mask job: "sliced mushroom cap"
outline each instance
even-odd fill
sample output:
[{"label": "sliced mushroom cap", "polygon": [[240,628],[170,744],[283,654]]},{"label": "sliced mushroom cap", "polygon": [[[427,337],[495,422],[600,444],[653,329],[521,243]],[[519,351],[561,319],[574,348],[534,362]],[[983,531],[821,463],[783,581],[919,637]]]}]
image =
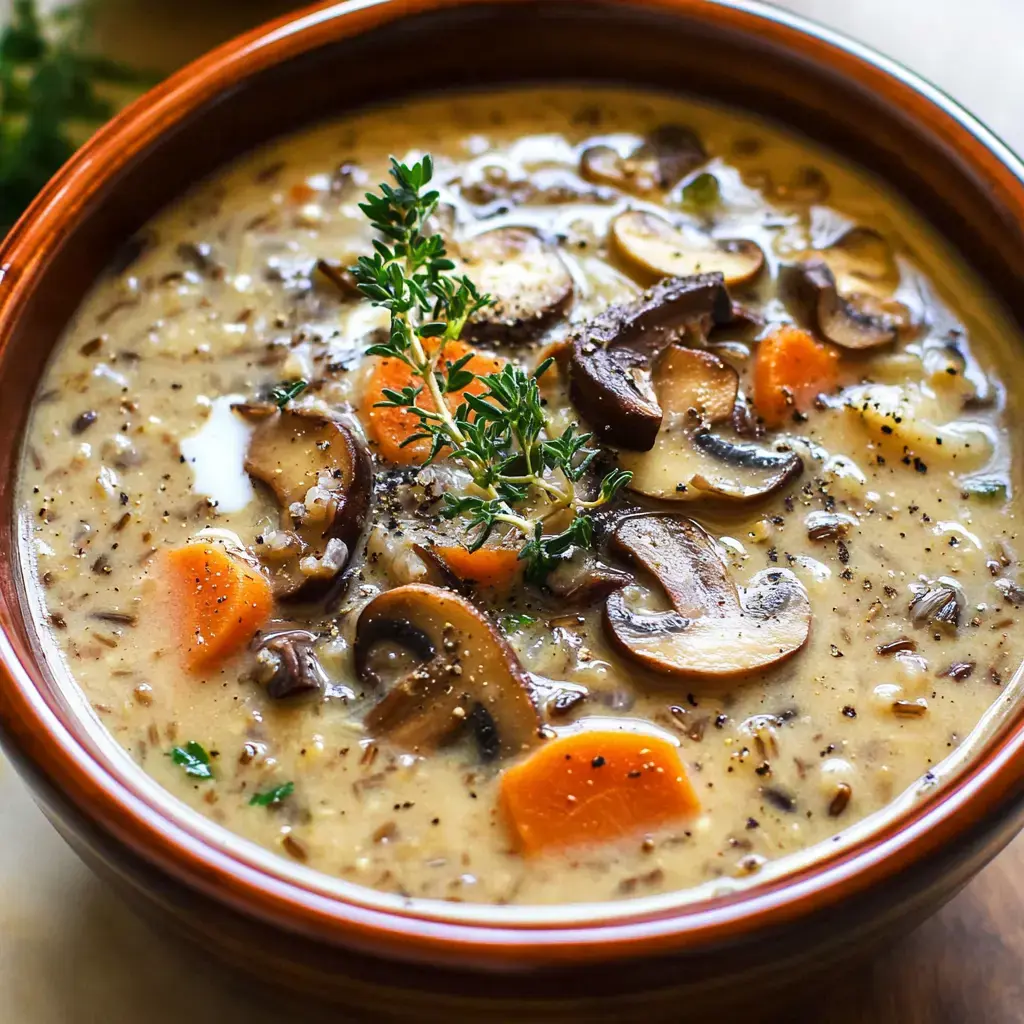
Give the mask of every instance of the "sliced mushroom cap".
[{"label": "sliced mushroom cap", "polygon": [[863,350],[891,343],[896,340],[900,324],[897,318],[881,309],[876,301],[867,301],[871,298],[854,296],[845,299],[840,293],[832,271],[823,259],[815,258],[800,262],[781,265],[777,279],[780,293],[800,319],[826,339],[847,349]]},{"label": "sliced mushroom cap", "polygon": [[890,297],[900,283],[900,271],[891,246],[883,236],[873,229],[857,226],[844,231],[824,248],[804,254],[822,258],[828,265],[834,276],[840,293],[844,295],[867,293],[883,298]]},{"label": "sliced mushroom cap", "polygon": [[623,157],[611,146],[601,144],[588,147],[581,156],[580,174],[583,178],[596,183],[608,184],[641,195],[672,188],[688,173],[708,160],[708,156],[699,137],[689,128],[672,124],[656,127],[630,155]]},{"label": "sliced mushroom cap", "polygon": [[612,592],[632,582],[632,576],[620,569],[605,564],[591,551],[580,551],[559,564],[546,578],[546,585],[549,591],[568,605],[583,606],[594,604]]},{"label": "sliced mushroom cap", "polygon": [[742,439],[733,428],[711,433],[709,426],[734,421],[739,383],[737,372],[712,352],[671,346],[658,365],[654,380],[655,393],[664,412],[664,421],[651,450],[641,454],[621,453],[619,463],[634,474],[628,486],[634,492],[668,501],[689,501],[705,498],[720,498],[735,502],[757,501],[785,486],[801,474],[804,463],[794,452],[780,453]]},{"label": "sliced mushroom cap", "polygon": [[391,590],[374,599],[362,612],[357,625],[354,652],[356,670],[361,680],[376,686],[382,685],[373,659],[381,654],[393,656],[397,650],[411,653],[419,664],[396,681],[366,716],[368,730],[406,749],[426,752],[454,739],[467,728],[472,728],[483,758],[508,757],[539,744],[541,721],[529,681],[510,645],[472,603],[449,590],[413,583]]},{"label": "sliced mushroom cap", "polygon": [[786,569],[770,569],[757,573],[746,588],[737,588],[712,538],[694,521],[680,516],[643,515],[624,520],[612,538],[612,547],[652,573],[668,595],[671,611],[643,611],[629,607],[626,590],[615,591],[606,601],[604,624],[611,641],[628,657],[657,672],[678,676],[723,680],[770,668],[797,652],[808,641],[811,613],[809,599],[798,578]]},{"label": "sliced mushroom cap", "polygon": [[289,408],[262,419],[252,436],[245,463],[248,474],[270,487],[281,509],[281,528],[261,549],[261,559],[269,565],[276,597],[290,601],[320,601],[337,587],[339,577],[362,531],[369,509],[372,490],[372,465],[368,451],[345,424],[315,412]]},{"label": "sliced mushroom cap", "polygon": [[721,273],[727,286],[739,285],[752,280],[763,269],[765,258],[763,252],[754,242],[742,239],[717,240],[698,232],[681,230],[662,218],[643,211],[627,211],[616,217],[611,226],[611,237],[618,251],[629,261],[645,272],[658,277],[671,276],[682,277],[705,273]]},{"label": "sliced mushroom cap", "polygon": [[318,637],[314,633],[298,628],[282,628],[259,634],[254,642],[258,672],[267,689],[268,696],[276,700],[307,696],[320,693],[328,680],[313,649]]},{"label": "sliced mushroom cap", "polygon": [[738,396],[739,379],[736,370],[713,353],[706,350],[672,346],[664,353],[656,368],[654,378],[655,392],[663,411],[665,424],[670,424],[681,418],[709,425],[728,420],[732,415]]},{"label": "sliced mushroom cap", "polygon": [[660,433],[652,450],[642,455],[624,454],[620,457],[620,465],[634,474],[627,487],[634,492],[667,501],[690,501],[706,499],[719,499],[734,503],[750,503],[762,500],[791,484],[803,471],[803,462],[796,452],[781,452],[741,439],[732,429],[713,432],[703,429],[688,429],[684,426],[668,428]]},{"label": "sliced mushroom cap", "polygon": [[731,302],[719,273],[664,280],[632,302],[613,306],[574,330],[570,360],[570,395],[576,407],[604,442],[628,449],[643,451],[653,447],[664,415],[652,383],[653,364],[671,343],[692,334],[702,339],[714,324],[728,322],[732,315]]},{"label": "sliced mushroom cap", "polygon": [[460,247],[463,269],[482,293],[490,294],[494,303],[478,312],[467,326],[465,334],[474,341],[522,342],[532,340],[560,318],[566,315],[572,303],[574,288],[573,278],[555,248],[547,244],[533,231],[518,227],[506,227],[487,232],[464,242]]}]

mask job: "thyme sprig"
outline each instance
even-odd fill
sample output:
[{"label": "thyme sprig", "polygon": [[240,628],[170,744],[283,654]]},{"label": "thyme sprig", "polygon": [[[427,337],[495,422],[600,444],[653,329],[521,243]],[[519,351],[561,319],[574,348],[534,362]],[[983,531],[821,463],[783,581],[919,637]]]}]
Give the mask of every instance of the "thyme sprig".
[{"label": "thyme sprig", "polygon": [[[417,418],[418,427],[402,444],[430,441],[428,463],[445,454],[462,466],[471,476],[477,493],[445,494],[442,515],[449,519],[467,517],[471,552],[480,548],[500,524],[513,528],[524,539],[520,554],[530,578],[539,581],[574,548],[588,548],[593,542],[593,524],[587,512],[611,500],[630,479],[630,473],[615,469],[604,476],[595,499],[582,498],[578,487],[599,451],[591,446],[592,436],[574,424],[557,434],[543,407],[537,379],[552,365],[548,359],[530,374],[510,362],[496,372],[478,376],[469,367],[473,352],[453,360],[446,357],[444,346],[460,337],[469,318],[492,302],[466,275],[457,275],[442,235],[428,231],[440,194],[427,188],[434,174],[430,154],[410,166],[393,159],[390,173],[394,184],[384,183],[359,206],[379,234],[372,256],[361,257],[351,271],[363,295],[391,313],[388,340],[370,346],[366,353],[406,363],[416,383],[399,390],[385,389],[379,406],[405,410]],[[553,515],[571,513],[569,524],[559,533],[545,533],[545,524]],[[540,515],[531,515],[524,506],[539,501]],[[461,395],[454,412],[448,405],[447,395]],[[474,383],[479,393],[464,390]]]}]

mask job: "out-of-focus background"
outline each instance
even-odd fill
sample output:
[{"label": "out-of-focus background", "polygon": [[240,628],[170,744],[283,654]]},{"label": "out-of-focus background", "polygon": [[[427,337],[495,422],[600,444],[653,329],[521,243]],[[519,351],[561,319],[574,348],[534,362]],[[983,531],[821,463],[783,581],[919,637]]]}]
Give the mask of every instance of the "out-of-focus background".
[{"label": "out-of-focus background", "polygon": [[[257,983],[221,977],[199,949],[188,956],[139,921],[76,860],[35,808],[12,769],[0,757],[0,1023],[9,1024],[277,1024],[283,1021],[345,1021],[344,1015],[303,1008],[297,999],[273,1006]],[[966,891],[905,941],[878,954],[830,985],[824,1000],[804,1000],[795,992],[793,1006],[766,1011],[766,1019],[831,1024],[1018,1024],[1024,1017],[1024,837],[993,863]],[[1014,147],[1024,151],[1024,0],[784,0],[778,6],[815,19],[871,45],[931,79],[980,116]],[[103,52],[132,65],[166,73],[227,37],[296,5],[274,0],[95,0],[94,39]],[[0,25],[9,14],[13,0],[0,0]]]}]

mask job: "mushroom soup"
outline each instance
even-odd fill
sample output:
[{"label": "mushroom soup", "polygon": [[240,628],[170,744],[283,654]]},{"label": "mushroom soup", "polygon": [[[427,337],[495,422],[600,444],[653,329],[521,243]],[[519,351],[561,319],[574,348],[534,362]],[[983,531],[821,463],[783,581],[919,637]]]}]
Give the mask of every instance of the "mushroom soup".
[{"label": "mushroom soup", "polygon": [[351,117],[275,144],[202,184],[133,239],[84,302],[50,364],[25,444],[20,496],[30,592],[46,625],[52,671],[78,684],[108,732],[168,791],[230,830],[321,871],[401,895],[493,903],[604,900],[761,878],[791,855],[848,835],[956,751],[989,707],[1004,699],[1021,658],[1017,461],[1007,430],[1018,400],[1003,389],[1017,337],[947,249],[879,185],[804,142],[734,112],[653,95],[583,89],[522,91],[416,102]]}]

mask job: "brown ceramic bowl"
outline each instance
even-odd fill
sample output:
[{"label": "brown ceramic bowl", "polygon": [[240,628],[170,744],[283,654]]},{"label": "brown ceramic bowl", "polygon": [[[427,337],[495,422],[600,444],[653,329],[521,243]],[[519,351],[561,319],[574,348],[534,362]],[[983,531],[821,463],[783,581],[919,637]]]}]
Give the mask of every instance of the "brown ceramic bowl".
[{"label": "brown ceramic bowl", "polygon": [[[301,12],[243,37],[196,62],[144,97],[88,143],[54,179],[0,247],[0,625],[0,722],[6,747],[61,833],[87,860],[171,931],[198,935],[202,948],[288,985],[334,998],[372,1017],[445,1018],[488,1013],[501,1019],[679,1019],[682,1008],[721,1007],[724,996],[797,979],[907,928],[944,902],[1010,839],[1024,819],[1024,715],[1011,711],[967,766],[900,808],[899,816],[858,840],[746,890],[694,902],[677,895],[614,904],[538,909],[428,903],[415,905],[302,869],[240,840],[180,805],[153,785],[107,737],[80,695],[58,686],[44,662],[15,551],[14,478],[31,399],[51,349],[86,289],[122,243],[157,210],[218,165],[276,134],[365,103],[441,85],[446,89],[520,80],[605,80],[693,93],[761,112],[802,131],[883,176],[947,236],[1024,328],[1024,290],[1017,285],[1024,258],[1024,166],[992,134],[930,86],[876,54],[774,9],[741,0],[546,0],[355,0]],[[437,69],[426,54],[459,55]]]}]

